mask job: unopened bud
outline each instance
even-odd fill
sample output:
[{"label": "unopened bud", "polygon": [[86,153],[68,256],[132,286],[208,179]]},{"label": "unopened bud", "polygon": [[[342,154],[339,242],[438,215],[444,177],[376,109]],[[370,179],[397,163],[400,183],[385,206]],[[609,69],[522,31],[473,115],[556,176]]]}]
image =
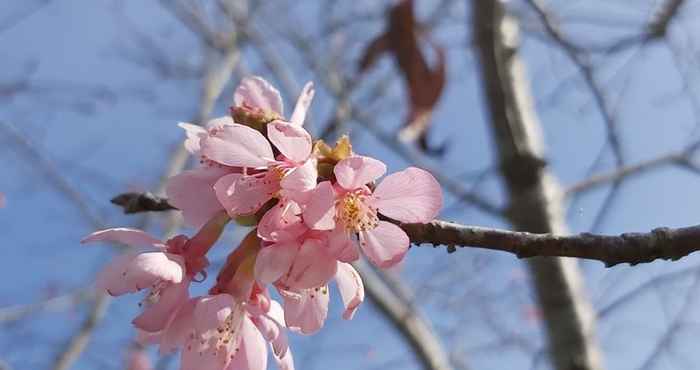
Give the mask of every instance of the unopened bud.
[{"label": "unopened bud", "polygon": [[230,112],[233,119],[236,123],[248,126],[261,132],[264,134],[267,133],[265,129],[267,124],[275,120],[283,119],[275,112],[244,106],[238,106],[236,107],[231,107]]}]

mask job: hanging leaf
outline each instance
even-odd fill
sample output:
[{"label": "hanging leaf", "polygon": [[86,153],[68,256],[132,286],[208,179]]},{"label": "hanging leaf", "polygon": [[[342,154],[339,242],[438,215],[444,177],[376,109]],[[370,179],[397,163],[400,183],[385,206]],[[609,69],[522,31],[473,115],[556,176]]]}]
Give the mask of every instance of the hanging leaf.
[{"label": "hanging leaf", "polygon": [[[379,57],[385,52],[391,53],[405,82],[409,103],[409,111],[403,127],[399,133],[399,138],[404,141],[417,141],[420,148],[428,154],[440,155],[444,153],[445,144],[435,148],[429,147],[427,136],[433,110],[441,95],[445,85],[446,65],[444,50],[426,35],[421,34],[420,27],[415,18],[412,0],[403,0],[393,7],[388,14],[388,19],[386,31],[373,40],[367,47],[359,63],[359,71],[365,71],[372,66]],[[425,36],[427,41],[435,51],[437,58],[435,67],[430,67],[420,47],[419,42],[419,36]]]}]

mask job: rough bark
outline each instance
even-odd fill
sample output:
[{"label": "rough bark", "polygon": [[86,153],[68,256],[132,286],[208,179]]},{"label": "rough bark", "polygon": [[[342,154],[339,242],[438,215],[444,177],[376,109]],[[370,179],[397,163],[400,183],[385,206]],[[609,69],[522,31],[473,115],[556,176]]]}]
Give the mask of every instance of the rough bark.
[{"label": "rough bark", "polygon": [[[479,66],[483,82],[485,103],[490,114],[490,122],[505,185],[510,197],[508,218],[516,230],[538,233],[566,234],[567,230],[561,208],[561,189],[546,166],[539,123],[531,102],[530,89],[523,65],[518,54],[518,24],[506,14],[503,4],[497,0],[472,0],[472,18],[474,36],[480,61]],[[596,341],[594,313],[586,296],[580,271],[575,260],[563,258],[535,257],[527,260],[547,330],[550,355],[555,368],[559,370],[593,370],[602,368],[600,352]]]},{"label": "rough bark", "polygon": [[[520,258],[540,256],[545,257],[572,257],[600,261],[608,267],[623,263],[633,265],[650,262],[660,259],[675,261],[700,250],[700,225],[676,228],[659,227],[647,232],[629,232],[618,235],[605,235],[589,233],[582,233],[574,235],[564,235],[552,233],[535,233],[465,225],[440,220],[436,220],[426,223],[405,223],[389,220],[403,229],[414,245],[429,244],[435,246],[446,245],[450,253],[455,251],[457,247],[473,247],[513,253]],[[144,212],[176,210],[165,198],[156,196],[149,192],[143,193],[122,193],[112,199],[112,203],[121,206],[126,214]]]}]

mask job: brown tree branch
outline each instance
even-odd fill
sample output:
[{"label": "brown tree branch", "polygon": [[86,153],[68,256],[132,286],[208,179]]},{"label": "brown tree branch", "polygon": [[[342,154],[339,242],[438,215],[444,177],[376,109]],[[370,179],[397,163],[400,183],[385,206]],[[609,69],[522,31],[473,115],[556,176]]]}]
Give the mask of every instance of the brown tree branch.
[{"label": "brown tree branch", "polygon": [[601,261],[608,267],[623,263],[635,264],[651,262],[658,259],[677,260],[694,252],[700,250],[700,225],[678,228],[657,228],[645,233],[625,233],[618,235],[604,235],[588,233],[568,235],[540,234],[461,225],[449,222],[437,220],[426,224],[404,224],[400,225],[415,244],[426,243],[456,247],[475,247],[510,252],[521,258],[540,256],[550,256],[573,257]]},{"label": "brown tree branch", "polygon": [[[647,233],[625,233],[618,235],[604,235],[588,233],[573,235],[557,235],[550,233],[534,233],[465,225],[439,220],[423,224],[397,223],[408,235],[413,244],[431,244],[435,246],[447,246],[449,252],[454,252],[457,247],[470,247],[487,249],[512,253],[521,258],[540,256],[555,257],[573,257],[603,262],[608,267],[627,262],[632,265],[651,262],[658,259],[677,260],[700,250],[700,225],[678,228],[657,228]],[[168,204],[167,199],[148,193],[124,193],[116,197],[124,200],[127,206],[119,204],[128,213],[171,210],[176,208]]]}]

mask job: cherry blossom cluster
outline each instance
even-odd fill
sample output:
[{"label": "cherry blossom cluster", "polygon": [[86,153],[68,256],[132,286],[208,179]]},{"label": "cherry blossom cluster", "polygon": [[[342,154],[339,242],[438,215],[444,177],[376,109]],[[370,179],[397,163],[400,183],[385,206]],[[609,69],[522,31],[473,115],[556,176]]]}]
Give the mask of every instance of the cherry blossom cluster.
[{"label": "cherry blossom cluster", "polygon": [[[185,148],[200,160],[199,166],[168,179],[167,192],[170,203],[182,212],[185,222],[199,231],[191,238],[181,234],[163,242],[137,229],[120,228],[98,231],[85,238],[82,242],[109,241],[137,247],[118,257],[98,276],[97,287],[114,296],[144,290],[143,312],[132,321],[147,341],[159,344],[161,353],[181,350],[182,370],[266,369],[268,342],[280,369],[293,369],[293,359],[287,343],[287,330],[310,335],[322,328],[327,315],[329,300],[329,283],[334,280],[345,308],[342,318],[350,320],[365,297],[361,277],[351,264],[361,258],[360,250],[370,262],[381,268],[388,268],[401,262],[409,247],[409,238],[395,222],[416,223],[432,221],[443,205],[440,185],[427,171],[412,167],[385,177],[386,167],[381,161],[354,153],[348,138],[343,136],[333,147],[314,139],[302,126],[315,92],[310,82],[305,86],[289,119],[285,119],[281,97],[278,91],[261,77],[247,77],[237,89],[229,116],[212,120],[205,127],[184,123],[179,124],[186,132]],[[231,219],[242,225],[256,226],[229,255],[206,296],[190,297],[190,284],[206,281],[207,255]],[[279,294],[282,304],[271,298],[271,288]]]}]

